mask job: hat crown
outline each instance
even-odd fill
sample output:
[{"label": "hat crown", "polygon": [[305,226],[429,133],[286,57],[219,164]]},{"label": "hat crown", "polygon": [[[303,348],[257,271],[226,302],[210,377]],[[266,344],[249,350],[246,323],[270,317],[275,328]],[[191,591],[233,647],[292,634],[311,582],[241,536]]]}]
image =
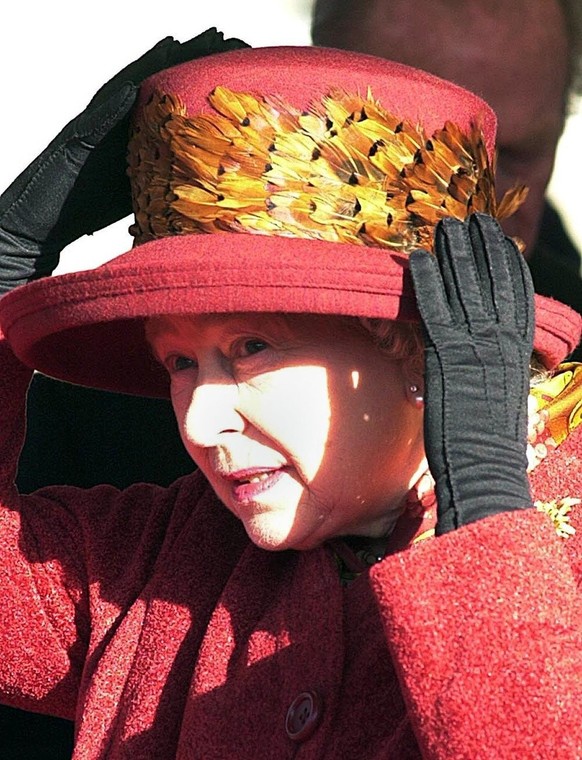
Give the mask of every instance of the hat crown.
[{"label": "hat crown", "polygon": [[[452,161],[448,180],[443,169],[437,171],[440,197],[432,184],[435,220],[443,210],[454,192],[466,193],[461,215],[469,212],[469,200],[483,198],[494,204],[493,183],[488,181],[495,142],[495,115],[483,100],[463,89],[424,72],[367,55],[315,48],[271,48],[234,51],[192,61],[154,75],[143,84],[135,114],[136,133],[130,170],[138,215],[139,245],[94,270],[41,279],[5,295],[0,301],[0,327],[22,361],[50,376],[103,389],[158,396],[168,395],[168,376],[152,356],[144,334],[143,321],[155,315],[282,311],[406,320],[418,319],[406,252],[391,238],[382,239],[382,226],[391,227],[385,207],[377,236],[368,221],[368,190],[389,206],[394,188],[415,232],[415,222],[431,205],[421,201],[423,179],[430,183],[431,135],[447,146],[448,134],[469,142],[469,153],[477,168],[467,183]],[[251,123],[238,108],[250,104],[264,119],[275,103],[287,128],[276,129],[276,160],[268,161],[282,173],[290,217],[285,220],[285,239],[252,227],[247,217],[281,223],[280,190],[260,149],[257,156],[248,152]],[[563,358],[579,341],[582,317],[555,301],[541,306],[538,298],[536,346],[550,367]],[[224,175],[260,191],[255,207],[242,219],[220,200]],[[411,161],[393,174],[374,165],[385,149],[366,130],[387,129],[397,155],[399,146]],[[217,140],[199,141],[200,125],[230,134],[240,156],[228,146],[211,159]],[[323,172],[311,170],[322,158],[328,162],[334,185],[319,197],[310,195]],[[345,203],[333,205],[334,219],[323,225],[320,201],[330,197]],[[199,215],[199,191],[211,195],[209,220]],[[298,168],[300,206],[297,210],[290,169]],[[248,203],[247,191],[227,197]],[[338,121],[338,138],[325,121]],[[329,230],[352,235],[328,239]],[[303,150],[315,135],[315,149]],[[308,156],[293,154],[290,144]],[[409,138],[425,142],[409,146]],[[317,238],[317,225],[326,231]],[[272,135],[258,146],[272,143]]]},{"label": "hat crown", "polygon": [[487,149],[491,159],[495,148],[497,119],[493,110],[482,98],[451,82],[419,69],[372,55],[330,48],[281,46],[233,50],[186,62],[154,74],[141,85],[137,111],[146,104],[154,91],[173,93],[181,98],[189,114],[210,113],[213,109],[208,100],[208,95],[219,84],[232,90],[265,95],[275,95],[302,111],[336,88],[365,96],[369,89],[385,110],[414,123],[422,124],[428,133],[442,127],[448,119],[467,132],[476,119],[480,120]]},{"label": "hat crown", "polygon": [[408,252],[419,246],[431,248],[435,224],[446,215],[464,219],[474,210],[505,217],[518,206],[522,191],[512,192],[498,208],[491,157],[495,134],[495,115],[484,101],[460,87],[417,69],[370,56],[320,48],[265,48],[225,53],[181,65],[157,74],[144,84],[130,149],[130,167],[137,224],[131,229],[139,244],[163,236],[210,232],[247,232],[378,246]]}]

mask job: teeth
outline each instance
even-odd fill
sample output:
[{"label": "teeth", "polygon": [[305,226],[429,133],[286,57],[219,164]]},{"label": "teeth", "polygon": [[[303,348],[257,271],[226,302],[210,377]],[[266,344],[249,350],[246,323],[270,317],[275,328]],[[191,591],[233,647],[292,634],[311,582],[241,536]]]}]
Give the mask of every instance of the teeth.
[{"label": "teeth", "polygon": [[262,472],[264,473],[259,473],[248,478],[240,480],[241,483],[245,483],[256,484],[264,481],[268,479],[270,472]]},{"label": "teeth", "polygon": [[264,472],[254,476],[248,480],[248,482],[253,484],[265,481],[269,476],[269,473]]}]

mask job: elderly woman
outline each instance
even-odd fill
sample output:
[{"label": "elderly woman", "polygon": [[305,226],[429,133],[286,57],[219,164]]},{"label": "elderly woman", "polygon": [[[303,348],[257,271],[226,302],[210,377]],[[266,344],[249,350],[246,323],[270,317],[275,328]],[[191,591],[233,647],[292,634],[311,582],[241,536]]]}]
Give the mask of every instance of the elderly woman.
[{"label": "elderly woman", "polygon": [[[0,615],[2,699],[9,704],[76,719],[76,758],[378,758],[575,757],[582,743],[580,714],[581,612],[578,588],[582,560],[577,505],[581,491],[578,366],[559,365],[580,338],[580,319],[555,301],[535,300],[519,248],[503,236],[495,219],[519,204],[520,189],[497,202],[493,184],[494,115],[480,98],[426,73],[367,56],[323,49],[277,48],[226,52],[164,70],[142,84],[128,154],[135,210],[134,249],[96,270],[40,279],[6,294],[0,304],[3,404],[1,501],[3,600]],[[141,483],[122,491],[106,485],[85,491],[59,485],[20,497],[13,486],[31,368],[68,381],[105,389],[171,398],[182,439],[198,469],[166,489]],[[536,363],[544,370],[531,394],[529,474],[527,469],[528,393],[532,344]]]}]

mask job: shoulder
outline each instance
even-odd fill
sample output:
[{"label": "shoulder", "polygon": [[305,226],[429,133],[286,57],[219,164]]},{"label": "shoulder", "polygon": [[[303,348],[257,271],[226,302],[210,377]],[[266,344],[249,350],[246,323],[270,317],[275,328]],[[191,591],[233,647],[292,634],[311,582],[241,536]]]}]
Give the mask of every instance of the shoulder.
[{"label": "shoulder", "polygon": [[[536,409],[546,415],[534,446],[533,468],[529,474],[532,496],[535,506],[555,517],[569,515],[571,510],[573,518],[581,511],[579,502],[582,498],[582,365],[577,363],[566,363],[561,365],[553,376],[532,388],[530,400]],[[543,458],[536,463],[535,452],[540,448]]]},{"label": "shoulder", "polygon": [[[564,440],[543,459],[529,474],[533,501],[537,508],[550,514],[557,509],[561,510],[576,522],[582,520],[582,424],[578,423],[582,411],[582,398],[571,410],[569,416],[570,427]],[[580,532],[582,535],[582,524]]]},{"label": "shoulder", "polygon": [[62,500],[65,495],[80,524],[87,530],[96,534],[121,535],[131,533],[144,536],[151,532],[160,540],[169,530],[176,530],[187,522],[205,521],[212,523],[217,519],[216,513],[228,512],[221,505],[202,473],[198,470],[183,476],[167,487],[149,483],[137,483],[121,490],[111,485],[101,485],[88,489],[49,487],[37,491],[36,495]]},{"label": "shoulder", "polygon": [[557,534],[569,558],[576,576],[582,577],[582,425],[578,425],[560,445],[546,457],[530,475],[533,501],[538,510],[546,513],[553,522]]}]

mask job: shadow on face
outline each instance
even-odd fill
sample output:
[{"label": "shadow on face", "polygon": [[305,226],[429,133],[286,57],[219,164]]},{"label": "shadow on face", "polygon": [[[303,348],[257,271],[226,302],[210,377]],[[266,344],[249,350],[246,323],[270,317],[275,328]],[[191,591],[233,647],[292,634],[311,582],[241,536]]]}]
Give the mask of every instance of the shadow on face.
[{"label": "shadow on face", "polygon": [[164,318],[153,323],[147,332],[156,354],[170,372],[172,399],[184,444],[225,505],[241,520],[254,543],[267,549],[310,548],[336,535],[351,533],[374,535],[382,534],[392,522],[423,461],[422,412],[409,398],[413,363],[394,359],[378,347],[372,336],[358,320],[327,316],[264,314],[233,314]]}]

